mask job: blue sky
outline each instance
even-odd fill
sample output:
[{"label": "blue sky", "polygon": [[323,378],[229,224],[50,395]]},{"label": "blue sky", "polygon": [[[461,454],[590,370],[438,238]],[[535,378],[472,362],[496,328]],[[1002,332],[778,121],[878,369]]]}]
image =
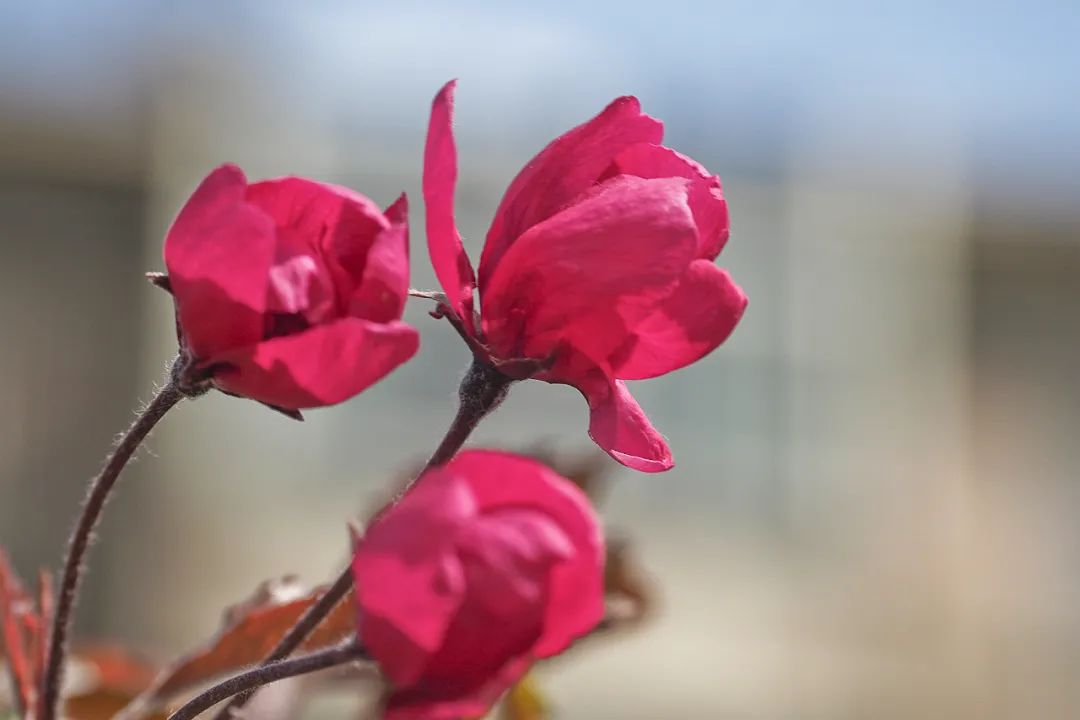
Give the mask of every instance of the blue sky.
[{"label": "blue sky", "polygon": [[447,77],[461,76],[461,126],[494,142],[542,135],[580,119],[583,107],[595,108],[618,93],[634,92],[692,143],[712,145],[731,162],[767,168],[789,137],[810,121],[846,125],[884,149],[895,141],[897,159],[920,148],[922,134],[950,128],[971,158],[979,182],[991,189],[1018,178],[1042,192],[1074,193],[1073,169],[1080,163],[1080,13],[1067,2],[780,2],[575,2],[515,3],[443,2],[345,3],[52,1],[0,5],[0,104],[46,113],[110,113],[138,106],[137,94],[164,56],[228,51],[248,60],[253,82],[293,103],[331,103],[362,123],[415,129],[425,121],[415,110]]}]

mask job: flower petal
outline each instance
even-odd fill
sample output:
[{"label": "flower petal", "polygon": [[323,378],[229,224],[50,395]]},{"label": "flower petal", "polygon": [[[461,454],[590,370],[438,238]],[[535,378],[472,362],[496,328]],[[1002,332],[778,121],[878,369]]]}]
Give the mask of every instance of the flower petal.
[{"label": "flower petal", "polygon": [[490,582],[500,569],[486,566],[463,553],[461,559],[467,589],[438,649],[430,658],[419,677],[409,684],[399,683],[398,688],[414,691],[428,703],[490,700],[493,678],[503,678],[508,668],[516,667],[525,659],[532,659],[531,652],[543,630],[545,602],[544,594],[491,597],[484,593],[506,589],[503,584]]},{"label": "flower petal", "polygon": [[508,188],[497,210],[486,240],[480,264],[479,279],[482,294],[505,253],[526,230],[559,212],[594,184],[620,151],[636,143],[660,143],[664,128],[660,121],[642,113],[637,97],[625,96],[613,101],[599,114],[587,122],[572,129],[553,141],[523,167]]},{"label": "flower petal", "polygon": [[[301,318],[306,325],[320,324],[337,317],[338,298],[330,271],[317,252],[309,248],[287,247],[279,243],[277,250],[277,257],[269,272],[269,282],[267,308],[270,322],[265,333],[276,334],[275,321],[284,318],[291,320]],[[264,333],[264,339],[270,335]]]},{"label": "flower petal", "polygon": [[482,515],[504,508],[528,508],[545,513],[556,522],[576,550],[569,559],[554,566],[551,571],[547,609],[542,636],[532,652],[537,657],[546,657],[562,651],[575,639],[590,631],[604,615],[602,579],[604,545],[599,522],[589,501],[579,488],[538,461],[509,453],[484,450],[467,450],[459,453],[447,467],[469,482]]},{"label": "flower petal", "polygon": [[425,148],[423,176],[423,193],[425,204],[427,240],[432,264],[451,307],[465,322],[465,328],[472,329],[472,297],[475,286],[474,271],[463,247],[454,216],[454,198],[457,176],[457,155],[453,132],[453,96],[457,80],[451,80],[440,90],[433,102]]},{"label": "flower petal", "polygon": [[376,382],[415,354],[419,343],[418,335],[412,327],[400,322],[382,324],[356,318],[344,318],[294,334],[282,336],[220,355],[216,360],[224,365],[215,369],[214,380],[224,390],[266,403],[290,409],[302,409],[336,404],[353,396]]},{"label": "flower petal", "polygon": [[589,335],[606,323],[617,322],[620,326],[644,316],[671,290],[693,258],[698,239],[686,198],[686,179],[643,179],[622,175],[598,187],[589,197],[528,230],[504,255],[483,299],[483,321],[489,344],[504,357],[545,357],[562,341],[576,335]]},{"label": "flower petal", "polygon": [[630,393],[624,382],[615,379],[606,387],[595,385],[587,389],[579,387],[585,395],[590,407],[590,419],[589,434],[596,443],[617,461],[631,468],[644,472],[660,472],[668,470],[675,465],[669,448],[663,437],[652,425],[642,409]]},{"label": "flower petal", "polygon": [[534,508],[511,507],[485,513],[462,529],[455,541],[459,556],[470,570],[469,577],[470,598],[494,618],[502,617],[510,621],[523,614],[528,606],[540,607],[546,602],[549,570],[553,564],[572,559],[576,550],[572,541],[554,519]]},{"label": "flower petal", "polygon": [[164,257],[185,343],[199,360],[213,360],[220,352],[258,342],[263,333],[263,317],[268,295],[269,269],[274,259],[276,238],[273,220],[245,201],[246,178],[236,165],[223,165],[208,175],[185,204],[168,232],[164,247]]},{"label": "flower petal", "polygon": [[711,260],[696,260],[690,266],[674,292],[662,301],[656,310],[632,328],[633,334],[628,343],[609,360],[617,377],[630,380],[652,378],[686,366],[706,355],[726,340],[738,323],[747,305],[747,297],[726,271],[714,265]]},{"label": "flower petal", "polygon": [[349,307],[352,294],[361,284],[370,250],[379,235],[389,226],[389,222],[374,202],[349,188],[291,176],[252,183],[247,194],[249,201],[260,208],[275,221],[280,246],[277,253],[278,260],[287,255],[318,253],[329,266],[334,276],[333,285],[337,291],[339,308]]},{"label": "flower petal", "polygon": [[728,207],[722,192],[721,180],[691,158],[661,145],[642,143],[627,148],[617,156],[608,175],[623,173],[645,178],[672,177],[682,177],[692,180],[689,201],[699,232],[698,258],[715,259],[730,235]]},{"label": "flower petal", "polygon": [[418,679],[442,645],[446,633],[463,600],[466,588],[463,568],[454,554],[451,540],[461,527],[477,516],[476,502],[467,484],[440,467],[426,474],[398,505],[375,521],[365,536],[356,543],[352,565],[360,614],[358,627],[361,639],[379,661],[383,670],[395,684],[407,685]]},{"label": "flower petal", "polygon": [[349,315],[379,322],[387,322],[401,318],[407,298],[409,279],[409,241],[407,197],[403,194],[386,211],[385,215],[390,224],[377,235],[368,252],[363,277],[349,304]]}]

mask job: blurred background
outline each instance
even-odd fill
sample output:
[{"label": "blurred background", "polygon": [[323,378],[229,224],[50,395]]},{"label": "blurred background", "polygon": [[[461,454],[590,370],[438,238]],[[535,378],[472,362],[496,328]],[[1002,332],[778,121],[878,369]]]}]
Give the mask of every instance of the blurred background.
[{"label": "blurred background", "polygon": [[[1080,193],[1079,17],[1074,2],[736,2],[354,3],[48,1],[0,4],[0,541],[26,576],[39,564],[56,564],[82,491],[112,439],[159,380],[175,349],[170,301],[141,278],[144,270],[160,270],[163,232],[193,187],[215,164],[237,161],[253,179],[295,172],[352,186],[386,205],[403,189],[413,198],[413,285],[436,287],[425,250],[419,182],[429,100],[445,80],[458,76],[459,224],[474,259],[502,191],[521,165],[554,136],[592,116],[617,94],[633,93],[667,125],[666,142],[721,174],[731,206],[734,236],[721,258],[752,299],[743,323],[725,347],[687,370],[633,386],[635,394],[670,441],[679,466],[662,477],[617,470],[605,510],[609,525],[631,539],[662,596],[657,620],[635,634],[575,652],[540,672],[560,719],[1074,719],[1080,707]],[[456,335],[415,300],[406,314],[424,336],[419,357],[359,398],[294,423],[253,404],[214,394],[171,413],[126,478],[105,518],[78,624],[83,635],[120,638],[160,659],[204,641],[217,627],[222,607],[245,597],[260,580],[292,572],[317,583],[335,574],[347,551],[346,521],[377,501],[388,483],[431,451],[454,413],[456,383],[469,357]],[[588,449],[586,406],[573,389],[526,382],[479,432],[475,444],[518,448],[540,438],[565,453]]]}]

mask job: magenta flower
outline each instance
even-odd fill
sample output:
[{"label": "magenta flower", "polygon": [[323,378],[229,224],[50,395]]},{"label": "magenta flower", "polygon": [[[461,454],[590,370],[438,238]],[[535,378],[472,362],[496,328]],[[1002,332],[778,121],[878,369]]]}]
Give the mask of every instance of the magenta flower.
[{"label": "magenta flower", "polygon": [[343,187],[292,176],[249,184],[239,167],[224,164],[204,179],[179,214],[167,235],[164,251],[169,287],[176,301],[178,332],[193,369],[204,374],[221,390],[289,410],[329,405],[346,400],[382,378],[416,352],[419,342],[416,330],[400,321],[409,287],[407,203],[404,195],[383,213],[370,199]]},{"label": "magenta flower", "polygon": [[386,708],[386,720],[451,720],[483,716],[512,683],[522,676],[534,660],[560,653],[575,639],[590,631],[603,618],[603,542],[598,521],[583,493],[569,481],[534,460],[502,452],[464,451],[446,465],[429,470],[400,502],[377,519],[362,538],[357,538],[353,563],[360,639],[394,687]]},{"label": "magenta flower", "polygon": [[[450,311],[478,357],[511,376],[521,367],[541,368],[528,374],[544,381],[574,385],[586,398],[590,408],[590,437],[616,460],[641,471],[658,472],[674,466],[670,450],[622,381],[656,377],[691,364],[720,345],[733,331],[747,304],[746,296],[725,271],[713,264],[729,236],[728,210],[719,179],[693,160],[661,145],[663,124],[642,113],[636,97],[620,97],[593,119],[555,139],[523,168],[505,193],[486,238],[477,277],[465,252],[453,217],[457,162],[452,126],[453,80],[434,99],[426,146],[423,184],[430,255]],[[474,290],[479,289],[480,307],[474,307]]]}]

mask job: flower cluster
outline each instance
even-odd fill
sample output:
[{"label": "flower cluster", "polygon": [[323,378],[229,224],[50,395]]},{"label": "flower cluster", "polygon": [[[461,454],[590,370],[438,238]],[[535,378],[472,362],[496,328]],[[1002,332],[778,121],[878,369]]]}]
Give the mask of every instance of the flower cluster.
[{"label": "flower cluster", "polygon": [[[461,410],[445,439],[415,483],[354,538],[351,578],[357,611],[353,644],[296,665],[315,669],[362,656],[375,660],[389,686],[383,713],[391,720],[447,720],[482,716],[535,661],[560,653],[604,620],[604,545],[600,524],[583,491],[539,461],[499,451],[459,450],[478,421],[495,408],[513,383],[530,378],[574,386],[588,400],[590,437],[614,459],[635,470],[658,473],[674,465],[668,445],[633,398],[625,381],[653,378],[692,364],[725,341],[739,321],[748,301],[728,273],[713,263],[729,238],[728,208],[719,179],[693,160],[661,144],[664,127],[631,97],[619,97],[592,119],[560,136],[528,162],[508,187],[495,214],[475,273],[454,220],[457,156],[452,124],[454,81],[434,98],[424,155],[423,184],[428,249],[443,293],[413,293],[438,301],[432,315],[448,318],[471,349],[474,361],[461,386]],[[180,352],[169,382],[120,442],[96,481],[71,541],[41,685],[41,719],[55,720],[68,626],[85,552],[107,494],[137,445],[172,404],[214,389],[263,403],[297,418],[300,410],[340,403],[363,391],[412,357],[419,348],[418,332],[401,320],[409,292],[408,205],[404,195],[384,210],[354,190],[305,178],[287,177],[250,183],[234,164],[211,171],[180,211],[164,242],[165,273],[152,278],[173,296]],[[209,690],[172,717],[191,718],[224,697]],[[301,644],[311,627],[283,638],[271,659],[280,660]],[[351,584],[346,572],[317,606],[328,612]]]},{"label": "flower cluster", "polygon": [[[491,225],[475,274],[453,219],[457,161],[452,125],[454,81],[434,98],[424,158],[423,187],[429,255],[445,294],[440,311],[451,318],[483,367],[509,381],[530,378],[575,386],[589,402],[589,435],[613,458],[634,469],[655,473],[673,467],[671,452],[623,382],[656,377],[690,364],[720,345],[736,327],[747,297],[714,261],[729,237],[728,210],[719,179],[693,160],[661,144],[664,127],[631,97],[619,97],[594,118],[562,135],[529,161],[506,190]],[[533,661],[560,652],[603,619],[602,542],[598,523],[585,498],[568,481],[532,460],[497,452],[471,451],[427,472],[404,498],[355,541],[354,561],[359,637],[394,687],[385,716],[399,720],[480,716]],[[204,180],[177,218],[165,242],[165,261],[190,366],[221,390],[289,410],[338,403],[368,387],[415,353],[418,333],[400,321],[408,289],[407,204],[404,196],[383,212],[367,198],[344,188],[294,177],[248,184],[239,168],[224,165]]]}]

